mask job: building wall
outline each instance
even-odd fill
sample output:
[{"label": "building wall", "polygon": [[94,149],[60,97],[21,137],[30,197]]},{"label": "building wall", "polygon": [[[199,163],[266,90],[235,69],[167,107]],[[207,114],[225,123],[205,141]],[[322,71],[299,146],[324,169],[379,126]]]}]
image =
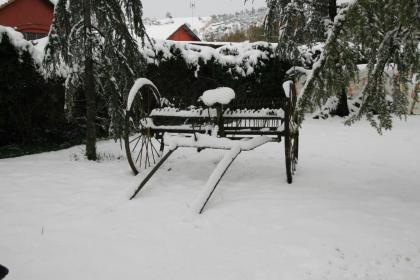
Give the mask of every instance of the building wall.
[{"label": "building wall", "polygon": [[15,1],[0,9],[0,25],[9,26],[14,28],[18,31],[24,33],[39,33],[48,34],[53,18],[53,5],[47,0],[15,0]]},{"label": "building wall", "polygon": [[197,41],[197,39],[191,35],[184,29],[182,28],[180,28],[168,38],[168,40],[179,41]]}]

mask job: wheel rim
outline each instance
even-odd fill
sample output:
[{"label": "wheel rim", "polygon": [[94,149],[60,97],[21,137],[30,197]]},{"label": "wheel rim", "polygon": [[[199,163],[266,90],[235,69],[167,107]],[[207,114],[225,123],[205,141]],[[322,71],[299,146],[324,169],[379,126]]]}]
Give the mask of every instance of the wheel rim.
[{"label": "wheel rim", "polygon": [[126,112],[125,137],[125,146],[127,159],[131,168],[136,175],[143,170],[153,167],[159,160],[163,150],[162,135],[157,135],[153,129],[153,123],[150,117],[150,114],[153,109],[160,107],[159,100],[156,96],[159,96],[155,89],[151,87],[144,86],[134,99],[130,110]]}]

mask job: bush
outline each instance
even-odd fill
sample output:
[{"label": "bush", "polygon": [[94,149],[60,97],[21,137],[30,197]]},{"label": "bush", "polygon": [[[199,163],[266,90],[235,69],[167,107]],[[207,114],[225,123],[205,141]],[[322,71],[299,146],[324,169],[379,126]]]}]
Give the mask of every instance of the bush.
[{"label": "bush", "polygon": [[[238,98],[270,98],[283,96],[282,82],[290,66],[274,58],[275,50],[272,45],[263,43],[259,44],[247,44],[248,48],[243,45],[223,47],[217,50],[209,51],[207,47],[201,47],[197,46],[191,47],[181,44],[175,44],[168,46],[155,57],[155,63],[149,63],[146,73],[146,77],[153,81],[163,96],[171,101],[176,98],[175,104],[180,107],[186,107],[190,105],[197,105],[197,99],[206,90],[224,86],[234,88]],[[241,54],[241,52],[249,52],[249,56]],[[199,57],[194,60],[190,57]],[[203,53],[208,51],[211,55]],[[229,63],[225,61],[235,61]]]},{"label": "bush", "polygon": [[26,148],[33,151],[50,149],[55,146],[60,147],[67,142],[74,144],[75,134],[79,134],[72,125],[66,122],[64,115],[64,95],[63,80],[45,80],[33,58],[29,50],[16,48],[12,43],[7,33],[4,33],[0,42],[0,60],[2,64],[0,72],[0,157],[24,154]]},{"label": "bush", "polygon": [[[78,91],[72,123],[66,120],[64,108],[64,78],[48,79],[44,77],[40,59],[34,52],[33,46],[28,42],[22,40],[16,43],[16,38],[20,40],[18,34],[11,33],[12,41],[8,36],[12,31],[0,33],[0,60],[2,64],[0,72],[0,157],[15,156],[29,153],[62,148],[81,143],[85,134],[85,104],[83,90]],[[237,94],[237,98],[270,98],[283,96],[282,81],[289,66],[274,59],[275,46],[265,43],[232,45],[215,49],[178,43],[162,42],[156,45],[157,53],[151,51],[150,47],[144,50],[149,61],[144,76],[154,82],[163,96],[182,108],[197,104],[198,97],[206,90],[222,86],[232,87]],[[106,101],[101,96],[97,96],[98,112],[98,137],[106,137],[110,124],[109,113],[106,109]],[[123,98],[129,93],[121,93]]]}]

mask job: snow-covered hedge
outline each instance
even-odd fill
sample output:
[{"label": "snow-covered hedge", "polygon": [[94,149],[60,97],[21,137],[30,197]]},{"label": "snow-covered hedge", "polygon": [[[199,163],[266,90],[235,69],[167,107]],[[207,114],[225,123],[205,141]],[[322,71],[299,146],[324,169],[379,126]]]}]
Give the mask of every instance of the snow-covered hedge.
[{"label": "snow-covered hedge", "polygon": [[[21,34],[10,28],[0,26],[0,59],[1,63],[0,72],[0,157],[21,154],[18,148],[20,145],[42,147],[46,149],[57,147],[70,139],[75,139],[73,131],[65,121],[63,109],[64,105],[64,89],[62,84],[63,80],[53,80],[45,79],[41,67],[43,53],[34,47],[32,43],[25,40]],[[4,146],[14,145],[6,155]]]},{"label": "snow-covered hedge", "polygon": [[0,25],[0,45],[3,40],[8,40],[12,46],[14,46],[16,50],[21,56],[23,52],[27,52],[33,59],[34,63],[40,65],[44,56],[42,50],[35,48],[33,44],[29,41],[27,41],[21,33],[16,31],[12,28],[3,26]]},{"label": "snow-covered hedge", "polygon": [[[227,44],[218,48],[188,44],[179,42],[159,41],[152,45],[148,44],[140,50],[144,55],[148,63],[144,73],[138,75],[150,79],[158,88],[162,95],[181,108],[197,104],[199,98],[204,91],[220,87],[230,87],[236,92],[237,98],[279,96],[283,92],[280,81],[289,67],[281,64],[277,59],[272,59],[275,54],[275,45],[262,42],[256,43],[243,43]],[[57,119],[63,120],[64,110],[64,87],[63,82],[66,75],[66,67],[60,67],[54,81],[51,75],[47,75],[42,62],[44,57],[44,50],[47,43],[47,38],[39,40],[34,43],[25,40],[23,35],[11,28],[0,26],[0,59],[2,63],[0,84],[1,90],[0,105],[4,109],[10,107],[14,111],[39,112],[45,115],[45,111],[60,115]],[[101,120],[100,127],[107,131],[110,122],[108,112],[98,112]],[[18,129],[27,129],[20,119],[14,122],[15,131],[6,132],[10,135],[19,135]],[[84,103],[80,101],[74,111],[81,113],[76,118],[83,121]],[[57,126],[45,119],[39,127],[47,127],[53,128]],[[37,111],[22,108],[23,104],[33,107],[42,105]],[[126,102],[128,92],[121,92],[122,104]],[[14,115],[2,116],[2,120],[10,120]],[[104,103],[101,96],[97,96],[99,105]],[[11,142],[16,141],[9,137]],[[84,93],[80,92],[81,98]]]},{"label": "snow-covered hedge", "polygon": [[240,43],[228,44],[215,48],[208,46],[195,45],[187,43],[167,41],[159,41],[154,44],[154,48],[147,46],[143,51],[149,63],[146,72],[146,77],[153,81],[163,95],[169,99],[175,99],[176,106],[183,107],[190,105],[196,105],[198,99],[204,91],[220,87],[231,87],[237,94],[237,98],[258,97],[279,97],[284,93],[280,83],[290,65],[282,64],[278,59],[274,59],[276,45],[263,42],[253,43]]},{"label": "snow-covered hedge", "polygon": [[149,63],[160,63],[160,61],[170,59],[177,55],[183,58],[189,67],[194,68],[198,74],[200,63],[205,63],[212,61],[224,67],[227,67],[232,74],[238,74],[244,77],[248,76],[254,73],[256,67],[264,65],[264,61],[274,58],[276,46],[278,45],[265,42],[247,43],[249,42],[239,43],[230,43],[222,44],[217,49],[210,46],[179,42],[169,41],[155,41],[153,46],[148,45],[142,50]]}]

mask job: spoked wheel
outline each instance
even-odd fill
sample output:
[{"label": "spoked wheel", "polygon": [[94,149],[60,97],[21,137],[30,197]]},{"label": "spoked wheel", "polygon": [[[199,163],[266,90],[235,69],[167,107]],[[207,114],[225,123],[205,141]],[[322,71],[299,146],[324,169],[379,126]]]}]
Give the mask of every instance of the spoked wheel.
[{"label": "spoked wheel", "polygon": [[286,164],[287,182],[291,184],[293,180],[293,176],[295,172],[298,161],[299,137],[299,131],[297,126],[293,120],[293,115],[295,111],[297,98],[297,94],[296,89],[294,84],[291,84],[290,96],[287,102],[285,118],[285,158]]},{"label": "spoked wheel", "polygon": [[127,159],[131,168],[135,174],[137,174],[144,170],[154,166],[159,160],[163,151],[163,138],[156,134],[153,129],[153,122],[149,115],[153,109],[160,107],[160,96],[158,90],[153,85],[145,84],[141,88],[136,94],[126,112],[124,138]]}]

